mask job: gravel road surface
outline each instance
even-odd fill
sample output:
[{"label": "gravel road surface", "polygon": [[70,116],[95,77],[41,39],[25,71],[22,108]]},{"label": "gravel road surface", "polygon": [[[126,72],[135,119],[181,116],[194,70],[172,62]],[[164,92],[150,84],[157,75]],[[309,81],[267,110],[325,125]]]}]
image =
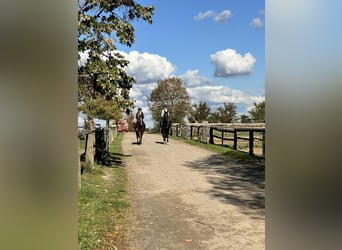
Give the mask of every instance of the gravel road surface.
[{"label": "gravel road surface", "polygon": [[135,133],[125,133],[123,140],[123,149],[125,154],[132,200],[133,215],[132,222],[133,226],[130,233],[132,249],[137,250],[179,250],[186,249],[203,250],[248,249],[254,250],[265,249],[265,223],[264,166],[249,165],[194,146],[189,145],[183,142],[171,139],[169,144],[164,145],[160,134],[144,134],[142,145],[137,145]]}]

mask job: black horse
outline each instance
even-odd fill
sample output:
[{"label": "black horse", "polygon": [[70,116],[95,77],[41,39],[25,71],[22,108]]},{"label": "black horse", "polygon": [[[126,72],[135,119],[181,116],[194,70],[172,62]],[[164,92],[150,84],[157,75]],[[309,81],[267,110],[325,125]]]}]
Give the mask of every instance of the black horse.
[{"label": "black horse", "polygon": [[137,144],[142,144],[142,139],[144,132],[145,129],[145,125],[142,118],[139,118],[136,123],[135,126],[136,136],[137,140]]},{"label": "black horse", "polygon": [[165,112],[163,118],[161,122],[161,131],[163,138],[163,143],[165,144],[169,142],[169,134],[171,126],[171,120],[170,116],[168,112]]}]

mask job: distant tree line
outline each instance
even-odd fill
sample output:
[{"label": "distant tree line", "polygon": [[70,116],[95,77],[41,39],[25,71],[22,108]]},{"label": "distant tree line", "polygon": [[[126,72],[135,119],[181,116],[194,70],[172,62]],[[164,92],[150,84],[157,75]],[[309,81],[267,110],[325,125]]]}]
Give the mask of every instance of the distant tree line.
[{"label": "distant tree line", "polygon": [[211,123],[229,123],[240,122],[244,123],[259,122],[265,122],[265,101],[258,103],[253,102],[253,107],[245,114],[238,116],[237,111],[237,106],[233,103],[223,103],[223,106],[219,106],[215,112],[212,112],[211,109],[206,102],[202,101],[191,104],[191,100],[182,82],[181,78],[172,77],[158,82],[156,87],[152,91],[149,97],[149,108],[152,113],[152,117],[158,124],[161,120],[160,113],[164,106],[167,106],[172,116],[172,123],[184,123],[186,118],[190,123],[207,121]]}]

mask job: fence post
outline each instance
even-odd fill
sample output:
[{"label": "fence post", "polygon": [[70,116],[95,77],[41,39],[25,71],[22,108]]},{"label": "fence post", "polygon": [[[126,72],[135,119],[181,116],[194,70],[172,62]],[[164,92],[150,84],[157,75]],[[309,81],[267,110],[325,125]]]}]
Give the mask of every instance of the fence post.
[{"label": "fence post", "polygon": [[254,139],[253,135],[254,135],[253,131],[249,131],[249,154],[252,155],[254,154],[253,148],[254,146]]},{"label": "fence post", "polygon": [[224,145],[224,131],[221,131],[221,144]]},{"label": "fence post", "polygon": [[193,134],[193,127],[191,124],[190,129],[190,140],[192,140]]},{"label": "fence post", "polygon": [[105,158],[107,157],[109,148],[109,129],[107,128],[103,128],[99,127],[95,129],[95,140],[96,150],[95,157],[98,163],[101,161],[101,162],[104,166],[105,162]]},{"label": "fence post", "polygon": [[111,128],[109,126],[108,131],[108,135],[110,144],[114,139],[114,135]]},{"label": "fence post", "polygon": [[93,169],[94,167],[94,150],[95,134],[93,133],[91,133],[87,135],[86,145],[86,157],[85,161],[90,163],[91,168]]},{"label": "fence post", "polygon": [[209,135],[209,142],[210,144],[214,144],[213,132],[213,128],[211,127],[210,126]]},{"label": "fence post", "polygon": [[233,149],[236,150],[237,150],[237,143],[238,139],[237,136],[237,132],[235,128],[234,130],[234,138]]}]

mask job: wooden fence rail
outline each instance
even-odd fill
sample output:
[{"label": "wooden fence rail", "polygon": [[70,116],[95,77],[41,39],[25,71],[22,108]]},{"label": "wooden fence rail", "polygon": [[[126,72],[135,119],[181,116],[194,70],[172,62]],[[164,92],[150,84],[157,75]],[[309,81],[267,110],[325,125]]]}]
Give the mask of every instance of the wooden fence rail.
[{"label": "wooden fence rail", "polygon": [[109,145],[114,139],[117,135],[118,131],[116,126],[111,128],[86,130],[79,132],[78,136],[79,140],[84,140],[85,146],[84,144],[84,149],[79,149],[81,163],[83,161],[89,162],[92,166],[94,163],[94,157],[103,161],[106,156],[108,152]]},{"label": "wooden fence rail", "polygon": [[[221,143],[221,145],[225,145],[225,142],[230,141],[232,142],[234,150],[238,150],[238,146],[239,142],[244,141],[248,141],[249,154],[255,155],[255,141],[261,141],[262,145],[262,157],[265,158],[265,124],[263,123],[246,124],[242,123],[238,124],[224,124],[220,123],[216,124],[212,123],[204,124],[181,124],[173,124],[171,130],[171,135],[177,136],[186,139],[199,141],[203,143],[217,144],[218,139]],[[240,135],[247,133],[247,137]],[[258,133],[259,137],[257,135]]]}]

